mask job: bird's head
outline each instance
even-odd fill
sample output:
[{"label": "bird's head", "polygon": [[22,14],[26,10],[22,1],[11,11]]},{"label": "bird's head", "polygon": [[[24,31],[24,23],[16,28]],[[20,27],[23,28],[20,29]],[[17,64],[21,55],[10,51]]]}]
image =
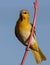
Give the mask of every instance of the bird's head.
[{"label": "bird's head", "polygon": [[29,19],[29,15],[30,17],[28,10],[27,10],[24,9],[20,11],[20,18],[25,19]]}]

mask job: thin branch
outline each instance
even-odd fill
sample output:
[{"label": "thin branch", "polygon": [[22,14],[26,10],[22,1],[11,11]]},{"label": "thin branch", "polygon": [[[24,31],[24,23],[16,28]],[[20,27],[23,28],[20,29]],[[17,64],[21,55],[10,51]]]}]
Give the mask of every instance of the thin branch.
[{"label": "thin branch", "polygon": [[34,31],[36,26],[36,19],[38,6],[38,0],[36,0],[34,3],[34,9],[35,9],[34,13],[33,24],[32,31],[30,35],[30,39],[28,41],[28,46],[26,48],[24,55],[22,60],[21,65],[24,65],[25,59],[26,61],[26,56],[27,56],[30,45],[31,40],[33,35],[34,35]]}]

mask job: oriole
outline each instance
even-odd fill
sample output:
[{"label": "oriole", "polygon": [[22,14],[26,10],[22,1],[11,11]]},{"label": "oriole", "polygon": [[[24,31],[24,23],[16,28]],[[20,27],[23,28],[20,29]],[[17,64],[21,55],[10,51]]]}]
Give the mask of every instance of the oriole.
[{"label": "oriole", "polygon": [[[17,21],[15,27],[15,34],[16,36],[22,43],[23,44],[26,46],[27,46],[27,42],[29,38],[32,26],[32,25],[29,20],[29,18],[30,16],[28,11],[24,9],[20,11],[19,19]],[[37,43],[36,36],[35,32],[33,37],[32,35],[32,38],[30,48],[31,49],[33,54],[35,58],[37,63],[40,63],[44,60],[46,60],[46,57],[45,56],[40,49]]]}]

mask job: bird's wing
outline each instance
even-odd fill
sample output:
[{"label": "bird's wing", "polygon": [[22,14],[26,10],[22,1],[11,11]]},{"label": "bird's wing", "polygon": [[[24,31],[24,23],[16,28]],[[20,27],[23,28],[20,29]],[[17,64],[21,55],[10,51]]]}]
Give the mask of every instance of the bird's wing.
[{"label": "bird's wing", "polygon": [[[36,34],[36,30],[34,30],[35,36]],[[29,23],[31,24],[32,27],[33,25],[33,23]]]},{"label": "bird's wing", "polygon": [[23,43],[24,43],[24,42],[20,34],[19,33],[17,24],[16,23],[15,30],[15,35],[18,39],[19,40]]}]

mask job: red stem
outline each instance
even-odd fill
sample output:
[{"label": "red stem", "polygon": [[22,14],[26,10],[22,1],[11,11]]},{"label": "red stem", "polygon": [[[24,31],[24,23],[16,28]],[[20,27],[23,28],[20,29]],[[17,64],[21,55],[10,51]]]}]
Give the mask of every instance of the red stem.
[{"label": "red stem", "polygon": [[30,46],[31,38],[32,40],[32,35],[34,35],[34,31],[36,26],[36,20],[37,12],[38,4],[38,0],[36,0],[34,3],[34,9],[35,9],[34,13],[33,24],[32,31],[30,35],[30,39],[28,41],[28,46],[26,48],[24,55],[22,60],[21,65],[24,65],[24,63],[26,59],[27,53],[28,55],[28,50]]}]

